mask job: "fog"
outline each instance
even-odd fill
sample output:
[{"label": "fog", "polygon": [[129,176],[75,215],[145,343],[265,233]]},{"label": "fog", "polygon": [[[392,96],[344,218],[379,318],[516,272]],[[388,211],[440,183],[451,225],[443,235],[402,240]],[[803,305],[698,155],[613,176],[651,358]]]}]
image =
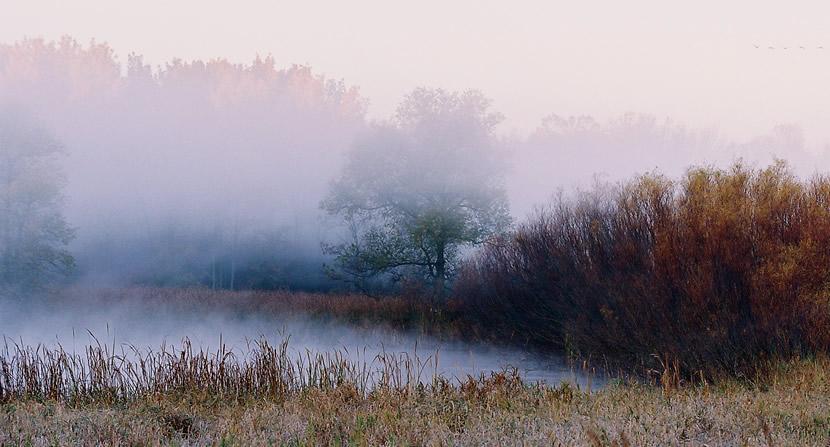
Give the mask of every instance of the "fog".
[{"label": "fog", "polygon": [[[243,67],[220,60],[189,62],[175,61],[155,70],[143,64],[139,56],[132,57],[120,66],[106,45],[81,46],[67,39],[55,44],[33,41],[0,48],[0,99],[24,107],[65,145],[64,167],[68,178],[66,216],[79,233],[73,248],[85,279],[109,283],[147,277],[166,282],[156,266],[163,262],[172,273],[187,274],[195,267],[207,269],[209,262],[233,262],[235,246],[249,244],[251,238],[290,259],[299,250],[308,256],[318,251],[323,229],[318,224],[317,205],[353,136],[364,126],[365,101],[356,88],[316,75],[307,67],[276,68],[272,59],[258,59]],[[191,266],[177,265],[166,254],[173,253]],[[312,262],[316,268],[321,264],[318,254]],[[190,256],[196,246],[203,254]]]},{"label": "fog", "polygon": [[307,316],[300,313],[287,313],[283,315],[262,315],[235,308],[211,309],[192,307],[186,313],[170,312],[179,306],[175,303],[154,307],[141,304],[150,294],[139,289],[105,296],[117,302],[102,306],[100,301],[90,298],[90,290],[68,292],[64,297],[75,303],[59,312],[50,312],[55,303],[0,301],[0,314],[5,318],[0,337],[6,345],[37,346],[53,349],[59,346],[71,353],[83,354],[86,346],[102,344],[128,355],[135,348],[142,352],[181,349],[186,338],[195,351],[216,352],[220,344],[242,359],[263,339],[273,346],[287,340],[289,354],[296,359],[310,354],[338,352],[353,362],[374,368],[379,367],[378,355],[392,355],[398,358],[408,358],[423,366],[421,380],[426,383],[437,373],[451,380],[465,380],[469,374],[474,377],[516,368],[525,380],[556,385],[563,381],[589,388],[601,386],[608,378],[604,373],[567,364],[560,356],[482,344],[440,339],[421,334],[397,331],[384,326],[362,327]]},{"label": "fog", "polygon": [[653,115],[630,112],[611,120],[601,121],[591,116],[560,116],[553,114],[544,118],[540,127],[527,138],[515,143],[512,155],[513,168],[509,177],[510,198],[514,214],[523,216],[537,205],[544,203],[560,190],[566,193],[588,188],[597,182],[618,182],[646,172],[661,173],[676,179],[690,168],[700,166],[726,167],[740,160],[758,167],[767,166],[777,159],[785,160],[796,174],[804,178],[827,172],[830,162],[830,145],[812,147],[808,145],[802,128],[796,124],[779,124],[762,134],[746,139],[738,139],[716,128],[693,128],[668,118],[660,118]]},{"label": "fog", "polygon": [[279,2],[258,0],[223,2],[149,0],[129,3],[100,0],[5,0],[0,42],[12,42],[25,36],[55,39],[67,33],[85,43],[93,38],[110,42],[122,58],[132,51],[140,52],[156,67],[176,58],[207,60],[222,56],[238,63],[248,63],[258,54],[274,54],[280,66],[301,63],[359,86],[372,101],[368,113],[375,118],[389,117],[404,94],[421,85],[440,86],[453,90],[482,89],[506,116],[505,127],[527,133],[538,127],[541,117],[554,112],[565,116],[590,114],[603,122],[630,111],[667,116],[696,128],[717,125],[740,140],[766,132],[777,124],[797,122],[804,127],[811,145],[830,141],[826,103],[830,100],[826,80],[830,74],[830,4],[813,0],[785,2],[747,0],[679,2],[651,0],[573,2],[562,0],[476,0],[393,2],[379,0]]},{"label": "fog", "polygon": [[[80,44],[68,37],[54,43],[34,38],[0,45],[0,103],[15,107],[62,143],[59,161],[66,178],[64,215],[77,234],[69,249],[78,264],[70,283],[88,286],[201,286],[219,289],[288,289],[323,291],[349,288],[325,275],[323,266],[330,261],[320,246],[343,237],[345,228],[320,210],[320,203],[347,161],[350,148],[391,123],[393,117],[367,118],[370,101],[359,88],[331,74],[323,75],[307,66],[279,66],[272,57],[259,57],[241,65],[218,59],[188,61],[177,59],[151,66],[135,53],[123,60],[105,43]],[[800,176],[811,176],[830,167],[830,149],[808,138],[798,122],[785,121],[754,137],[737,136],[716,127],[693,127],[664,116],[633,111],[610,118],[556,115],[558,104],[550,104],[535,129],[524,135],[501,127],[495,136],[505,170],[505,183],[512,220],[519,221],[559,191],[571,192],[599,181],[617,181],[639,173],[656,171],[675,177],[694,165],[726,166],[739,159],[762,166],[777,158],[786,159]],[[25,343],[89,343],[88,330],[111,341],[153,346],[187,337],[206,347],[215,347],[220,336],[236,348],[261,335],[275,341],[288,334],[297,350],[366,349],[373,353],[383,348],[410,351],[416,343],[417,336],[317,323],[295,315],[281,319],[211,314],[188,317],[118,308],[93,310],[73,305],[36,314],[9,301],[2,310],[2,334]],[[569,374],[558,359],[542,358],[525,352],[451,343],[421,337],[417,342],[426,353],[440,348],[448,374],[478,373],[513,363],[531,376],[556,380]],[[453,159],[444,171],[483,163],[473,147],[466,147],[467,160]],[[469,142],[464,127],[444,127],[448,141]],[[386,164],[407,170],[407,160],[394,157]],[[408,173],[411,181],[426,178],[420,173]]]},{"label": "fog", "polygon": [[[140,282],[167,285],[199,284],[227,288],[265,287],[336,288],[322,273],[321,243],[338,237],[338,226],[324,218],[318,205],[346,159],[346,151],[374,124],[365,117],[369,101],[356,86],[318,74],[306,66],[278,67],[272,57],[258,58],[246,64],[233,64],[221,58],[204,61],[171,60],[161,66],[150,66],[136,53],[121,61],[107,44],[81,44],[67,37],[57,42],[29,39],[0,46],[0,101],[20,107],[64,145],[66,219],[78,232],[71,248],[78,262],[77,276],[88,282],[109,285]],[[762,165],[777,157],[788,160],[798,173],[807,176],[828,167],[828,146],[811,146],[798,123],[783,123],[756,137],[741,140],[716,128],[692,128],[670,118],[632,112],[605,121],[589,116],[558,116],[555,103],[530,135],[502,134],[510,207],[517,221],[559,191],[589,186],[595,180],[615,181],[650,170],[677,176],[691,165],[710,164],[724,166],[739,158]]]}]

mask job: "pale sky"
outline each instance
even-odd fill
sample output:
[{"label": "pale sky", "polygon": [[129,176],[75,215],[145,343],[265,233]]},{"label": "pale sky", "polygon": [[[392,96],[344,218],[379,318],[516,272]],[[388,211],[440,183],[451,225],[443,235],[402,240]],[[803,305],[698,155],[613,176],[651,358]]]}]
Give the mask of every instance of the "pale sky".
[{"label": "pale sky", "polygon": [[811,144],[830,140],[830,2],[824,1],[615,1],[474,1],[426,0],[403,2],[389,0],[307,1],[89,0],[0,0],[0,42],[9,43],[25,37],[57,38],[69,34],[85,44],[92,38],[110,43],[123,62],[130,51],[142,54],[149,63],[159,64],[176,57],[186,59],[224,57],[236,62],[249,62],[257,55],[272,54],[281,66],[297,63],[311,65],[316,71],[358,86],[371,101],[370,116],[385,117],[405,93],[418,85],[451,89],[478,88],[494,99],[496,108],[506,115],[505,131],[527,132],[537,126],[545,114],[591,114],[601,119],[632,111],[668,116],[693,126],[714,126],[738,138],[766,131],[778,123],[801,124]]}]

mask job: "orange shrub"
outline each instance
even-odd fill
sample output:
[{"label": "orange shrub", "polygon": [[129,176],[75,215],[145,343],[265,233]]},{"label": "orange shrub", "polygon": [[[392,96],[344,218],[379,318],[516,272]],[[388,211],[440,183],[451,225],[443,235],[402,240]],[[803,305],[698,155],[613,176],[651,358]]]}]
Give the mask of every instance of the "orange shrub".
[{"label": "orange shrub", "polygon": [[478,326],[491,327],[503,336],[520,337],[542,347],[566,349],[575,354],[600,356],[623,365],[654,365],[655,359],[675,358],[686,373],[725,371],[732,374],[747,373],[760,359],[826,351],[830,348],[830,178],[817,177],[805,182],[794,176],[782,161],[764,169],[750,169],[739,162],[729,169],[693,168],[679,182],[651,173],[614,187],[600,187],[571,199],[561,198],[505,239],[492,244],[464,267],[456,286],[456,299]]}]

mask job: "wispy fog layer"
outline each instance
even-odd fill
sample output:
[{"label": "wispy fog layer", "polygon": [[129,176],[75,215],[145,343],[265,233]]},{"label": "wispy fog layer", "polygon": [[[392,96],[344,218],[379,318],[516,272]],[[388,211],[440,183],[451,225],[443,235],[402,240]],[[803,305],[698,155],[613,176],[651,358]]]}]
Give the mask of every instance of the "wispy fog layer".
[{"label": "wispy fog layer", "polygon": [[[332,285],[322,272],[321,242],[336,236],[338,229],[324,220],[318,204],[344,162],[347,149],[370,126],[365,117],[368,100],[353,86],[315,74],[308,66],[276,67],[272,58],[259,58],[246,65],[235,65],[220,59],[193,62],[174,60],[160,67],[149,67],[138,55],[119,62],[110,48],[104,44],[80,45],[68,38],[54,44],[34,39],[0,46],[0,101],[23,107],[63,144],[67,187],[67,219],[79,235],[70,249],[78,262],[78,277],[96,284],[147,283],[166,285],[202,285],[220,288],[287,288],[324,289]],[[513,216],[520,219],[559,190],[589,185],[595,178],[612,181],[653,169],[674,176],[693,164],[727,164],[739,157],[761,165],[776,157],[787,159],[802,176],[825,170],[830,161],[827,148],[805,148],[805,138],[798,125],[783,125],[747,141],[739,141],[714,129],[692,129],[666,118],[631,113],[606,122],[586,116],[570,117],[548,116],[530,136],[504,137],[508,192]]]},{"label": "wispy fog layer", "polygon": [[353,361],[379,366],[375,357],[381,353],[409,356],[425,365],[422,380],[429,380],[436,371],[448,378],[464,379],[468,374],[476,377],[512,367],[517,368],[525,380],[557,384],[564,380],[585,386],[600,386],[606,378],[603,374],[570,367],[559,356],[464,342],[440,340],[432,337],[401,332],[379,326],[361,327],[317,319],[298,313],[287,313],[283,315],[263,315],[236,308],[211,309],[195,306],[183,313],[171,313],[168,306],[155,307],[143,304],[151,301],[141,290],[119,294],[120,302],[104,305],[89,294],[69,293],[56,302],[42,303],[35,302],[23,303],[0,299],[0,314],[3,320],[0,336],[7,345],[18,344],[32,346],[40,344],[53,348],[59,344],[67,351],[82,354],[85,346],[101,344],[129,353],[133,347],[142,351],[179,348],[186,337],[196,350],[216,351],[221,343],[241,359],[252,349],[258,340],[264,339],[274,346],[287,339],[289,351],[294,358],[308,354],[340,352]]},{"label": "wispy fog layer", "polygon": [[818,148],[807,147],[802,129],[795,124],[783,124],[746,141],[737,140],[715,129],[693,129],[670,119],[635,113],[627,113],[613,120],[599,121],[590,116],[565,117],[553,115],[544,118],[540,127],[526,139],[516,142],[513,148],[512,160],[514,167],[508,179],[514,213],[521,218],[536,205],[542,204],[560,189],[567,193],[577,188],[588,188],[595,182],[616,182],[644,172],[657,172],[676,178],[692,166],[709,166],[727,167],[739,160],[761,166],[766,166],[778,159],[786,160],[798,175],[805,177],[827,172],[830,167],[830,146]]}]

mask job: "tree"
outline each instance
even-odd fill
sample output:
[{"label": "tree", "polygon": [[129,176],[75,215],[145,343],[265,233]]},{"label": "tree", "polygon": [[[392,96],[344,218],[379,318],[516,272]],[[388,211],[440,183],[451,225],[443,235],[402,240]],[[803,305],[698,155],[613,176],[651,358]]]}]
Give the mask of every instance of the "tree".
[{"label": "tree", "polygon": [[321,205],[329,214],[343,219],[352,236],[348,242],[326,246],[326,251],[334,255],[338,271],[359,285],[378,275],[389,274],[398,279],[404,276],[416,276],[430,281],[435,299],[440,299],[464,249],[483,243],[509,226],[510,220],[503,180],[504,167],[494,129],[503,118],[490,110],[490,101],[477,91],[451,93],[438,89],[419,88],[406,97],[391,122],[377,125],[354,145],[340,177],[332,183],[329,194]]},{"label": "tree", "polygon": [[0,289],[8,289],[12,287],[35,288],[43,285],[57,275],[67,273],[75,264],[66,247],[73,237],[73,231],[67,224],[61,212],[63,179],[54,159],[60,153],[61,147],[53,137],[24,118],[19,110],[11,108],[0,108]]}]

